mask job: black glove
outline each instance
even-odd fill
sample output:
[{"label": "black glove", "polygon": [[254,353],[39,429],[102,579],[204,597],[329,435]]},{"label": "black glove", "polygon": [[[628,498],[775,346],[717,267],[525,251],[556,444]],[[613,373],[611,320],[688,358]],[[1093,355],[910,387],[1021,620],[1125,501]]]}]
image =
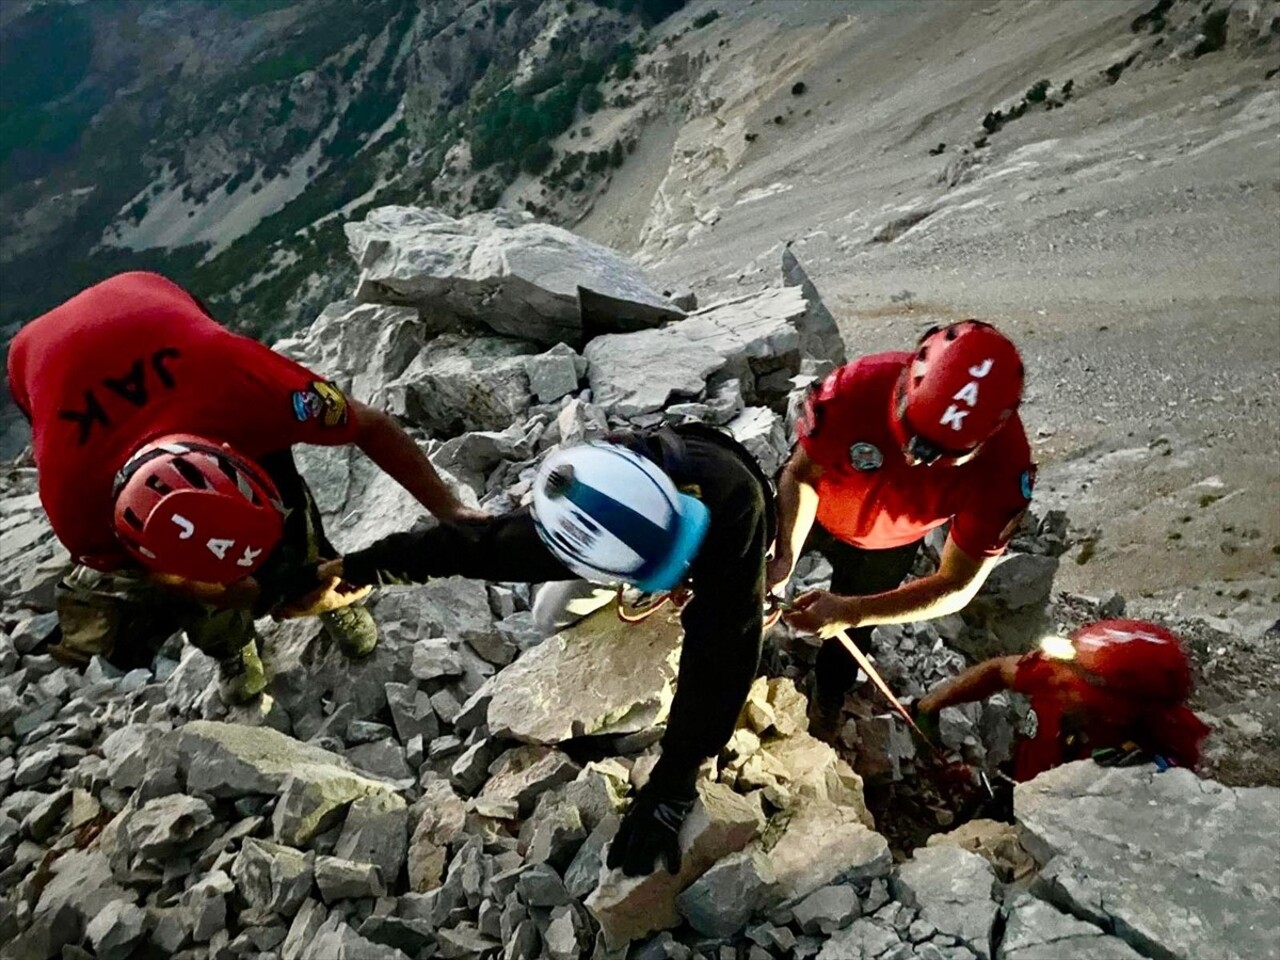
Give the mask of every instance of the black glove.
[{"label": "black glove", "polygon": [[606,865],[611,869],[621,868],[625,876],[633,877],[653,873],[659,860],[664,861],[667,871],[676,875],[680,870],[682,861],[679,840],[680,829],[696,798],[696,792],[664,791],[646,784],[637,794],[609,848]]}]

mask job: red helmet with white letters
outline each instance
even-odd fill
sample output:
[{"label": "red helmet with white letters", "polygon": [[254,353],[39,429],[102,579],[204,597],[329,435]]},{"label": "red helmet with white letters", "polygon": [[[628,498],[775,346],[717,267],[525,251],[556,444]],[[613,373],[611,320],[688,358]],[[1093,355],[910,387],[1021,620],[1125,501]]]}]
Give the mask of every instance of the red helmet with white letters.
[{"label": "red helmet with white letters", "polygon": [[126,550],[149,570],[204,583],[228,584],[251,574],[267,559],[283,534],[283,510],[277,490],[268,476],[257,466],[227,446],[191,435],[175,434],[154,439],[135,452],[118,472],[114,488],[114,531]]},{"label": "red helmet with white letters", "polygon": [[1108,690],[1116,694],[1178,704],[1190,695],[1192,675],[1188,656],[1178,637],[1166,628],[1150,622],[1123,619],[1096,622],[1079,629],[1069,637],[1074,653],[1074,662]]},{"label": "red helmet with white letters", "polygon": [[922,337],[899,382],[894,401],[895,427],[910,460],[929,464],[940,457],[959,457],[971,452],[997,432],[1019,407],[1023,387],[1024,367],[1016,346],[994,327],[980,320],[968,319],[943,327],[934,327]]}]

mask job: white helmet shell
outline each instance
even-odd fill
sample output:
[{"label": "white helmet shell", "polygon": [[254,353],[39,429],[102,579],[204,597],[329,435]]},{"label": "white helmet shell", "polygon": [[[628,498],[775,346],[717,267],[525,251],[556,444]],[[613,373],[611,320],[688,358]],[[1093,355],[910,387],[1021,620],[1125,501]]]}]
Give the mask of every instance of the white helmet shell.
[{"label": "white helmet shell", "polygon": [[571,571],[595,583],[631,583],[648,593],[670,589],[683,580],[709,526],[709,511],[698,499],[678,492],[670,478],[655,464],[620,445],[592,442],[563,449],[546,458],[535,477],[532,508],[537,532],[550,551]]}]

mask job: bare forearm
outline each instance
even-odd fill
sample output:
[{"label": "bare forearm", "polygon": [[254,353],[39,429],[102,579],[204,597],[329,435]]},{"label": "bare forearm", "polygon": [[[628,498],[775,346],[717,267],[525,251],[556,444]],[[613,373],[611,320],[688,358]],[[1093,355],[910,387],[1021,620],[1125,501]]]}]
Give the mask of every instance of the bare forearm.
[{"label": "bare forearm", "polygon": [[957,676],[947,681],[919,701],[920,710],[932,712],[951,706],[982,700],[1009,687],[1011,674],[1016,668],[1017,657],[1006,657],[989,660],[969,668]]},{"label": "bare forearm", "polygon": [[966,606],[977,591],[979,585],[972,583],[959,583],[938,574],[909,583],[887,592],[858,598],[859,625],[870,625],[904,623],[933,619],[958,612]]},{"label": "bare forearm", "polygon": [[426,455],[412,438],[389,415],[364,405],[359,410],[362,426],[356,445],[380,468],[399,483],[433,514],[444,519],[449,519],[466,508],[451,489],[444,483]]},{"label": "bare forearm", "polygon": [[793,562],[799,557],[816,517],[819,499],[815,486],[792,459],[784,470],[780,479],[778,494],[778,551]]}]

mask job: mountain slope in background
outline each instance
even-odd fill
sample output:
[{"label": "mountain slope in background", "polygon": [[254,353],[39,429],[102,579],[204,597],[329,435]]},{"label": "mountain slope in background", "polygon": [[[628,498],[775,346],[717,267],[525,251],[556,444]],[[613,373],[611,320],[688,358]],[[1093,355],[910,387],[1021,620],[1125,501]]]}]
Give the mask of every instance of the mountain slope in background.
[{"label": "mountain slope in background", "polygon": [[[216,307],[236,303],[236,324],[266,337],[294,327],[351,284],[340,223],[377,203],[432,201],[460,212],[494,205],[522,168],[538,174],[557,157],[549,141],[604,104],[603,84],[629,77],[640,35],[684,0],[547,1],[483,0],[124,0],[107,4],[52,2],[6,3],[0,29],[0,274],[0,325],[22,322],[114,270],[148,265],[180,279]],[[459,167],[446,159],[463,143],[466,182],[435,186]]]}]

